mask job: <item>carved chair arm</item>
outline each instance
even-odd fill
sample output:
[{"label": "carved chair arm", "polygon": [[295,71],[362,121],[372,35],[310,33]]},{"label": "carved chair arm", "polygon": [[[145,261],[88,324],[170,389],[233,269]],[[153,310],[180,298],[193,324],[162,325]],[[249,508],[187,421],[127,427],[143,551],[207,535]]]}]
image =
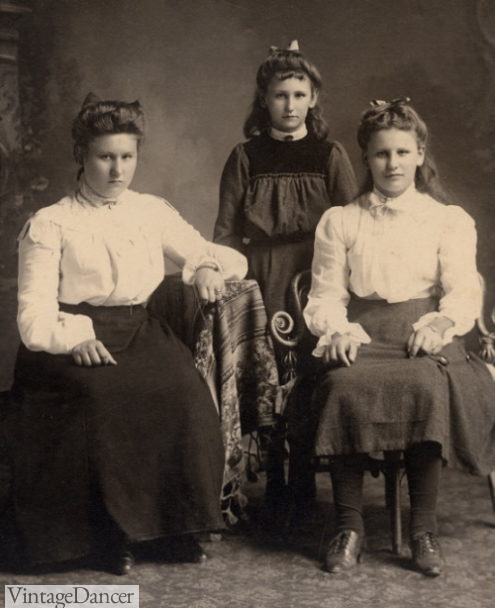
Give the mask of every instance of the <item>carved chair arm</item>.
[{"label": "carved chair arm", "polygon": [[276,342],[288,349],[284,359],[284,363],[285,371],[283,379],[286,381],[293,379],[296,375],[297,357],[296,350],[307,330],[303,316],[303,311],[307,298],[311,283],[311,271],[308,269],[296,274],[291,281],[289,299],[289,305],[293,313],[283,310],[275,312],[270,321],[272,334]]}]

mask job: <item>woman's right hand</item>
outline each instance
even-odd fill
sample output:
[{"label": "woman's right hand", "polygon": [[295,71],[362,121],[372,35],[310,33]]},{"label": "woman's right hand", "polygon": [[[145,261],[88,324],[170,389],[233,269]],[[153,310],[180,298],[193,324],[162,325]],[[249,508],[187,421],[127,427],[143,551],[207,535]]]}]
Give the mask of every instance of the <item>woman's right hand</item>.
[{"label": "woman's right hand", "polygon": [[117,363],[101,341],[96,339],[91,339],[80,343],[73,348],[71,352],[75,363],[80,366],[88,366],[86,367],[105,365],[117,365]]},{"label": "woman's right hand", "polygon": [[334,364],[340,362],[349,368],[356,359],[360,344],[360,343],[353,339],[349,333],[341,334],[337,332],[332,335],[331,342],[327,347],[323,355],[323,360],[325,364]]}]

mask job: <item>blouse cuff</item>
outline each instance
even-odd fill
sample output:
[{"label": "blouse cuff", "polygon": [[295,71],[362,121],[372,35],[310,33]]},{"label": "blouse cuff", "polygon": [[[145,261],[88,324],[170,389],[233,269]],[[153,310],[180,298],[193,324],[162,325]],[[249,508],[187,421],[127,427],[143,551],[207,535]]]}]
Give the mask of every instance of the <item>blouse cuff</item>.
[{"label": "blouse cuff", "polygon": [[222,275],[223,277],[223,269],[221,265],[217,259],[211,256],[204,256],[199,259],[192,262],[188,262],[183,266],[182,273],[182,279],[184,283],[190,285],[194,284],[195,280],[195,274],[198,268],[203,264],[208,265],[215,266]]},{"label": "blouse cuff", "polygon": [[440,318],[449,318],[454,324],[446,330],[443,334],[442,339],[442,343],[444,346],[452,342],[453,337],[458,333],[457,327],[455,322],[451,318],[444,314],[440,312],[431,312],[424,315],[415,323],[413,325],[414,332],[430,324],[434,320]]},{"label": "blouse cuff", "polygon": [[347,323],[345,327],[327,329],[326,333],[319,338],[316,348],[313,350],[312,355],[316,357],[322,357],[326,349],[331,343],[333,335],[337,332],[341,334],[349,334],[353,341],[354,341],[360,344],[369,344],[372,340],[359,323]]},{"label": "blouse cuff", "polygon": [[59,312],[58,319],[60,324],[64,329],[63,333],[65,342],[65,349],[66,353],[70,353],[75,346],[87,340],[97,339],[96,338],[91,318],[85,315],[75,314],[77,315],[61,312]]}]

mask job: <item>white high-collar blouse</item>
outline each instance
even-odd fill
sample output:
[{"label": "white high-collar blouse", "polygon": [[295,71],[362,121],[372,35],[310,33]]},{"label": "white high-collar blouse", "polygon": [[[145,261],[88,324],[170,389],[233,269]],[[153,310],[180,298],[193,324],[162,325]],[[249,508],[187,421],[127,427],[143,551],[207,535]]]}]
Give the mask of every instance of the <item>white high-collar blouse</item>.
[{"label": "white high-collar blouse", "polygon": [[245,257],[233,249],[208,242],[165,201],[157,197],[126,190],[115,203],[105,204],[86,199],[75,193],[62,199],[58,203],[39,210],[26,224],[19,238],[18,325],[22,341],[31,350],[40,350],[55,354],[68,354],[76,344],[95,337],[91,319],[84,315],[74,315],[59,311],[59,302],[74,304],[85,302],[99,306],[114,306],[146,303],[151,294],[163,279],[165,272],[164,256],[181,267],[184,282],[193,284],[195,268],[206,260],[216,262],[225,279],[242,279],[248,270]]},{"label": "white high-collar blouse", "polygon": [[419,193],[413,186],[394,200],[381,197],[376,191],[363,195],[347,206],[331,208],[323,214],[316,231],[315,249],[312,267],[312,283],[304,316],[310,331],[320,338],[313,354],[320,357],[334,332],[349,333],[360,343],[370,343],[370,338],[359,324],[347,321],[347,308],[351,292],[362,298],[384,299],[391,303],[436,295],[440,295],[439,310],[422,316],[411,329],[417,330],[440,315],[449,318],[455,325],[444,334],[444,344],[449,343],[454,335],[463,335],[469,331],[480,311],[482,294],[476,266],[476,233],[474,223],[470,216],[459,206],[441,204],[426,194]]}]

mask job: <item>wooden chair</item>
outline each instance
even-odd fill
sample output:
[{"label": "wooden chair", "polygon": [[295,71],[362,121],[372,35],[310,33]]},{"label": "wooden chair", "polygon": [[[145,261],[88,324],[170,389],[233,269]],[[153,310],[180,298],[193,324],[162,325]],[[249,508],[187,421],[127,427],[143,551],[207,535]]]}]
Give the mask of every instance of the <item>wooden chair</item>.
[{"label": "wooden chair", "polygon": [[[277,342],[288,348],[285,360],[286,371],[285,378],[286,383],[293,380],[301,373],[300,346],[309,333],[305,325],[302,312],[306,304],[311,282],[311,270],[305,270],[295,275],[291,283],[291,298],[292,314],[286,311],[280,311],[274,314],[271,320],[272,332]],[[401,480],[404,474],[404,463],[402,453],[397,451],[384,452],[384,459],[369,458],[367,468],[372,475],[377,476],[383,474],[385,482],[385,503],[390,513],[392,548],[395,554],[400,554],[402,546],[401,495]],[[481,348],[480,355],[488,364],[495,363],[495,332],[489,332],[485,323],[485,312],[484,307],[477,321],[477,326]],[[329,471],[331,466],[330,458],[313,456],[313,468],[314,472]],[[488,477],[493,507],[495,512],[495,470]],[[495,308],[492,314],[492,320],[495,324]],[[480,274],[480,279],[484,289],[484,281]],[[308,356],[309,352],[305,352],[303,356]],[[289,470],[291,465],[289,455]]]},{"label": "wooden chair", "polygon": [[0,523],[9,504],[12,481],[11,469],[6,444],[6,439],[4,435],[5,429],[4,421],[9,405],[9,391],[1,391],[0,394]]},{"label": "wooden chair", "polygon": [[[495,331],[489,331],[486,324],[487,310],[486,312],[487,304],[486,283],[481,273],[479,276],[483,292],[483,305],[481,313],[476,322],[479,338],[480,347],[479,354],[482,359],[489,365],[495,365]],[[494,512],[495,512],[495,470],[488,475],[488,484]],[[491,324],[495,325],[495,308],[493,308],[490,315]],[[495,381],[495,374],[493,374],[494,378]]]}]

